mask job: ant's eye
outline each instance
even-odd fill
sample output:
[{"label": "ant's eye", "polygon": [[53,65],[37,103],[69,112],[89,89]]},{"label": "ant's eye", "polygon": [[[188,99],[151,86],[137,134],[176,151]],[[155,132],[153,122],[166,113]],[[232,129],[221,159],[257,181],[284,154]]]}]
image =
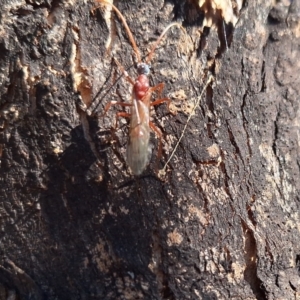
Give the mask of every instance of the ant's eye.
[{"label": "ant's eye", "polygon": [[149,75],[150,73],[150,66],[144,63],[141,63],[137,65],[137,68],[138,74],[142,75],[140,74]]}]

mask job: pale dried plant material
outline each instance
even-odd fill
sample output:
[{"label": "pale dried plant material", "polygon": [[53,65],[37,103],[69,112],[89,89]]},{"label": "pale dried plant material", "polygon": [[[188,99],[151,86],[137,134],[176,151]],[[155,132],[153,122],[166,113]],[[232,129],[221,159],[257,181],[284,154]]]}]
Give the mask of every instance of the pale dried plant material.
[{"label": "pale dried plant material", "polygon": [[231,0],[200,0],[198,3],[200,9],[204,11],[205,15],[204,23],[203,25],[208,27],[212,27],[213,25],[217,23],[215,19],[219,18],[219,13],[223,19],[227,24],[232,23],[234,27],[238,20],[238,17],[237,17],[235,12],[239,12],[241,10],[242,6],[242,0],[235,0],[237,1]]},{"label": "pale dried plant material", "polygon": [[[111,15],[113,0],[107,0],[107,4],[108,3],[111,5],[107,5],[103,11],[103,17],[105,20],[107,25],[110,30],[112,30],[111,25],[112,27],[111,20]],[[109,35],[106,41],[105,47],[108,51],[110,49],[112,41],[111,36]]]}]

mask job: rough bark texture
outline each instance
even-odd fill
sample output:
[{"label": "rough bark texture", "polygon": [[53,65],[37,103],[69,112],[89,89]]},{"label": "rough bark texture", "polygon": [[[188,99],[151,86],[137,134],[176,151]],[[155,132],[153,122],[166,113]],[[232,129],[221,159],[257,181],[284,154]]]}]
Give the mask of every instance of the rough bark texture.
[{"label": "rough bark texture", "polygon": [[[0,299],[256,299],[300,299],[300,262],[299,175],[300,14],[299,1],[244,1],[241,12],[235,12],[239,19],[234,29],[225,11],[200,10],[195,1],[174,0],[120,1],[115,3],[124,15],[142,53],[146,53],[163,29],[174,20],[181,21],[187,32],[186,36],[177,28],[172,29],[157,50],[152,65],[151,84],[165,83],[164,95],[172,99],[171,114],[163,104],[152,111],[154,122],[163,132],[164,151],[159,168],[166,162],[209,75],[214,74],[214,80],[206,89],[205,95],[191,120],[176,152],[166,169],[165,179],[158,178],[154,170],[158,140],[152,137],[153,151],[151,163],[140,178],[132,178],[126,164],[127,121],[120,120],[118,130],[112,133],[117,106],[110,110],[104,118],[99,117],[110,100],[130,99],[131,87],[123,78],[113,59],[117,58],[134,78],[135,57],[124,27],[115,14],[105,11],[93,10],[94,2],[35,0],[21,1],[3,0],[0,8],[1,178],[0,233]],[[229,47],[227,51],[223,32],[226,28]]]}]

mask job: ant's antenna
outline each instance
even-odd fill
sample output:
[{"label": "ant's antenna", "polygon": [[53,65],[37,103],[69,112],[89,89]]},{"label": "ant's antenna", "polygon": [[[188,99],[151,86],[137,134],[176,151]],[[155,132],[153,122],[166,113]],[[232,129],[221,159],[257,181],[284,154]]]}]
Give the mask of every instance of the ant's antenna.
[{"label": "ant's antenna", "polygon": [[95,1],[100,3],[101,4],[111,6],[113,9],[117,14],[121,21],[122,21],[128,36],[131,43],[134,51],[137,57],[139,64],[141,61],[141,57],[140,52],[137,46],[132,34],[126,21],[122,14],[117,8],[116,6],[106,0],[95,0]]},{"label": "ant's antenna", "polygon": [[185,29],[181,26],[181,24],[175,22],[170,24],[169,24],[164,30],[159,37],[153,46],[146,59],[146,64],[150,64],[149,63],[152,59],[155,51],[158,45],[161,41],[164,36],[170,28],[174,26],[178,26],[181,29],[186,33]]},{"label": "ant's antenna", "polygon": [[[95,1],[100,3],[101,4],[111,6],[114,11],[115,11],[122,22],[124,26],[135,53],[137,57],[139,63],[141,63],[141,57],[140,52],[137,46],[133,36],[125,19],[122,14],[117,8],[116,6],[115,6],[107,0],[95,0]],[[153,46],[146,59],[146,64],[150,64],[149,63],[152,59],[155,51],[157,47],[167,32],[171,27],[176,26],[183,30],[185,32],[186,32],[184,28],[178,23],[174,22],[167,26],[161,34]]]}]

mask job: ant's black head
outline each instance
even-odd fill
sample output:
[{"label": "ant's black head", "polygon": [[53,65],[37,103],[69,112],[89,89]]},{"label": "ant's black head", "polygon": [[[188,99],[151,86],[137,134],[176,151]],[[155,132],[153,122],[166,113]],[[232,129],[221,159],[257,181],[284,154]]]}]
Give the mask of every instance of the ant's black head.
[{"label": "ant's black head", "polygon": [[150,73],[150,67],[151,69],[150,65],[149,65],[145,63],[139,63],[137,66],[137,71],[139,75],[142,75],[143,74],[148,76]]}]

